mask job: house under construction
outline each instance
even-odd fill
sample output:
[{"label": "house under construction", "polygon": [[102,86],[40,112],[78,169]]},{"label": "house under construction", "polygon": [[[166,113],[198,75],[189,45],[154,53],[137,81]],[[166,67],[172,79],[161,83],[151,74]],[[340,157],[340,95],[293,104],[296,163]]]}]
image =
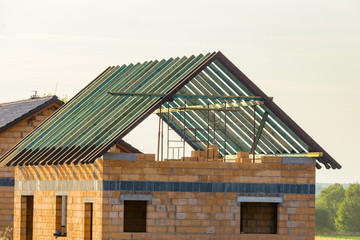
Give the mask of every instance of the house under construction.
[{"label": "house under construction", "polygon": [[[315,229],[315,168],[338,169],[342,167],[263,92],[220,52],[202,55],[125,65],[108,68],[35,130],[1,157],[0,162],[2,167],[11,166],[15,167],[14,239],[48,239],[55,236],[65,239],[258,239],[314,239]],[[156,154],[145,154],[132,147],[117,144],[152,113],[159,116],[158,134]],[[186,145],[193,149],[190,156],[186,156]],[[172,140],[170,132],[175,132],[180,137]]]}]

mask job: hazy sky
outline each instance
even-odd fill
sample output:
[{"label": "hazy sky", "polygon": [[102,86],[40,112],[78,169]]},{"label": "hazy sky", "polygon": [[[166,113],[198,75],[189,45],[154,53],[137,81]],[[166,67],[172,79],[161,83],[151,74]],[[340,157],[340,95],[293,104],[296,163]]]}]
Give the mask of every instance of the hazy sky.
[{"label": "hazy sky", "polygon": [[[360,0],[314,0],[220,1],[172,0],[132,1],[47,1],[10,1],[0,0],[0,76],[1,86],[0,103],[27,98],[36,90],[41,94],[55,93],[59,96],[73,96],[108,66],[125,64],[157,59],[211,52],[220,50],[267,94],[274,97],[274,101],[343,166],[342,170],[319,170],[316,177],[319,182],[360,182],[360,158],[357,151],[360,147],[359,135],[360,101]],[[157,119],[153,117],[129,135],[126,139],[145,152],[156,152],[155,140],[138,141],[145,132],[152,131],[155,138],[157,129],[151,126]]]}]

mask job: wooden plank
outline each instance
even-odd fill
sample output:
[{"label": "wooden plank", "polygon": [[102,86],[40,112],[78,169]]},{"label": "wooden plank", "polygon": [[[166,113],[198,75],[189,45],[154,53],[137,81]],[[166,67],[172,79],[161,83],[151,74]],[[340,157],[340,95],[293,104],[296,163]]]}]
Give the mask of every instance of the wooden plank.
[{"label": "wooden plank", "polygon": [[[310,152],[308,153],[298,153],[280,154],[255,154],[255,157],[256,159],[267,156],[284,157],[302,157],[315,158],[319,158],[323,157],[323,152]],[[230,159],[234,159],[238,156],[236,155],[229,155],[225,156],[226,161],[227,160]],[[253,154],[249,154],[249,158],[252,158],[253,156]]]},{"label": "wooden plank", "polygon": [[268,114],[266,111],[263,116],[257,131],[256,133],[254,145],[252,146],[250,151],[248,152],[253,152],[255,148],[256,151],[256,148],[261,136],[267,119],[268,115]]},{"label": "wooden plank", "polygon": [[163,113],[174,112],[189,111],[193,111],[197,110],[202,111],[224,111],[225,109],[225,104],[226,106],[226,111],[239,111],[241,107],[245,107],[257,105],[258,106],[263,104],[263,102],[261,101],[244,101],[240,102],[232,102],[224,104],[219,104],[199,105],[194,105],[186,106],[186,108],[182,107],[166,108],[157,109],[154,113],[154,114]]},{"label": "wooden plank", "polygon": [[[180,94],[176,94],[172,96],[172,98],[193,99],[217,99],[236,100],[255,101],[255,100],[259,101],[263,101],[261,97],[253,96],[242,96],[228,95],[230,96],[224,95],[200,95]],[[109,94],[116,96],[124,96],[141,97],[145,96],[146,97],[151,97],[158,98],[165,97],[168,95],[164,93],[152,93],[140,92],[142,93],[136,92],[109,92]]]}]

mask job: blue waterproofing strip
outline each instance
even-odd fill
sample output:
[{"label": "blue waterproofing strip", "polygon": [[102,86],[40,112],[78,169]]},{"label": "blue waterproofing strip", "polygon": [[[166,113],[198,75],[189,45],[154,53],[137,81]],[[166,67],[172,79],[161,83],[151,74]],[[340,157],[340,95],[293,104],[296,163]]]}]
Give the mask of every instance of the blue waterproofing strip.
[{"label": "blue waterproofing strip", "polygon": [[109,180],[103,180],[103,191],[140,191],[185,192],[202,192],[225,193],[227,192],[232,193],[260,193],[283,194],[315,194],[315,184],[284,184],[262,183],[234,183],[212,182],[182,182],[160,181],[131,181]]},{"label": "blue waterproofing strip", "polygon": [[6,177],[8,178],[0,178],[0,186],[14,186],[14,178]]}]

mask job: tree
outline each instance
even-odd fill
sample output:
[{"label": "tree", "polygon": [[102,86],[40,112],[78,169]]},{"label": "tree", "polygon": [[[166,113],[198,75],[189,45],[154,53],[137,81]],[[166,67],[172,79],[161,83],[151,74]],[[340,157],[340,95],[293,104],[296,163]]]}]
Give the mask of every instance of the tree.
[{"label": "tree", "polygon": [[343,201],[345,197],[345,191],[342,185],[338,184],[334,184],[321,191],[319,199],[316,203],[316,228],[318,232],[335,232],[336,230],[335,220],[337,215],[338,208]]},{"label": "tree", "polygon": [[316,233],[328,233],[333,231],[333,224],[332,224],[328,208],[323,204],[320,204],[316,203],[316,224],[315,222],[316,229]]},{"label": "tree", "polygon": [[346,191],[344,200],[341,204],[338,210],[337,217],[335,222],[338,229],[342,232],[352,233],[356,233],[360,232],[360,183],[349,184],[349,188]]}]

